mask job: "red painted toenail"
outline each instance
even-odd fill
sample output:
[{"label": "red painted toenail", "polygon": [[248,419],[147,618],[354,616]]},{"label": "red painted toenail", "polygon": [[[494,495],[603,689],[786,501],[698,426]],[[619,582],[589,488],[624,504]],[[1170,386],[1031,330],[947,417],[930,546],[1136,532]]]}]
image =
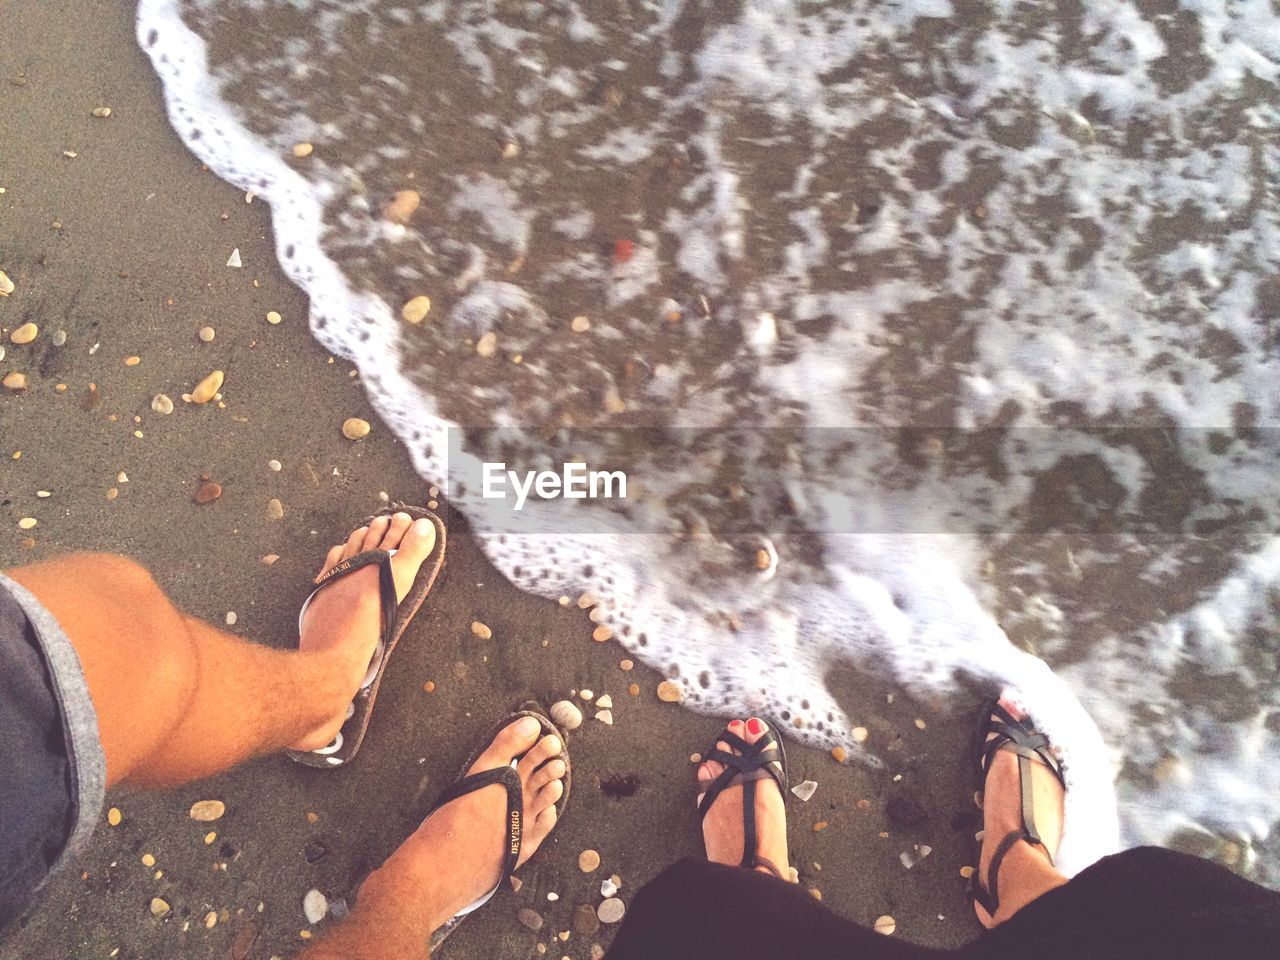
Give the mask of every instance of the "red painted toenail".
[{"label": "red painted toenail", "polygon": [[752,735],[758,735],[762,733],[764,729],[764,726],[762,722],[756,718],[751,718],[746,726]]}]

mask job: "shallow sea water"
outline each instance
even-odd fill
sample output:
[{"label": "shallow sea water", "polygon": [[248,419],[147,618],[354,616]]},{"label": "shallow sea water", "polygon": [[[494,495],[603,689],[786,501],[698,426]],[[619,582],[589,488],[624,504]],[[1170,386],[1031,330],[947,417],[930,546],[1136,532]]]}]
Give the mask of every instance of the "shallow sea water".
[{"label": "shallow sea water", "polygon": [[[681,683],[694,709],[769,711],[809,738],[878,764],[848,737],[877,704],[837,702],[825,679],[842,664],[877,674],[926,699],[963,696],[960,679],[1013,688],[1066,754],[1071,782],[1065,862],[1073,871],[1121,844],[1173,842],[1280,886],[1280,197],[1280,9],[1270,0],[796,2],[490,2],[141,0],[138,38],[162,78],[174,128],[217,174],[272,205],[280,264],[311,296],[314,335],[355,362],[381,415],[407,444],[424,479],[447,486],[498,567],[520,587],[551,597],[591,592],[619,642]],[[517,515],[477,496],[476,464],[498,458],[544,467],[580,458],[629,473],[628,500],[530,505]],[[418,190],[422,204],[405,225],[388,220],[385,205],[402,190]],[[433,302],[424,324],[405,324],[400,307],[421,294]]]}]

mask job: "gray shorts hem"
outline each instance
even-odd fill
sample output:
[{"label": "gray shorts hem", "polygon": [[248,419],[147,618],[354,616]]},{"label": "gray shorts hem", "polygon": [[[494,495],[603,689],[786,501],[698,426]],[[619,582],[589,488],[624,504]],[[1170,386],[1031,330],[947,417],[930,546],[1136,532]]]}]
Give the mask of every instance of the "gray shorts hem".
[{"label": "gray shorts hem", "polygon": [[73,780],[74,824],[69,839],[54,868],[58,870],[70,857],[80,854],[97,824],[104,804],[106,784],[106,760],[100,738],[97,716],[76,650],[54,617],[33,594],[0,572],[0,588],[7,590],[15,599],[32,625],[42,650],[62,716],[70,768]]}]

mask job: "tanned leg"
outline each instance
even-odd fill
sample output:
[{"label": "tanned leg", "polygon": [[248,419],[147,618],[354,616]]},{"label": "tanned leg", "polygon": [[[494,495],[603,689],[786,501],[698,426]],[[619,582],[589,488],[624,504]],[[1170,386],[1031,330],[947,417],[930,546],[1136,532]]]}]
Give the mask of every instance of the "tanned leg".
[{"label": "tanned leg", "polygon": [[[107,764],[108,784],[172,785],[217,773],[253,756],[290,746],[309,749],[327,744],[360,684],[377,643],[379,620],[377,569],[370,567],[338,579],[324,589],[309,606],[299,651],[280,651],[247,642],[182,613],[168,599],[146,570],[126,558],[102,554],[76,554],[7,571],[11,578],[32,592],[57,620],[77,650],[96,711]],[[406,513],[379,519],[330,551],[322,570],[363,549],[399,547],[393,565],[398,595],[404,597],[435,542],[435,529],[429,521],[414,523]]]}]

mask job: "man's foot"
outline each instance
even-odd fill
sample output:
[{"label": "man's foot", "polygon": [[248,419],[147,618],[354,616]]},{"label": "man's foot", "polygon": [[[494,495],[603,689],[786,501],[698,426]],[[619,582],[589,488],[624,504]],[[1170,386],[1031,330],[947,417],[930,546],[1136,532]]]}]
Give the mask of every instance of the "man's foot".
[{"label": "man's foot", "polygon": [[[379,889],[361,890],[361,898],[397,900],[406,895],[431,912],[431,929],[435,929],[494,888],[501,878],[501,867],[508,838],[506,792],[496,783],[453,800],[428,817],[365,884]],[[525,825],[518,866],[526,862],[550,833],[557,821],[556,803],[562,795],[566,765],[558,756],[563,748],[559,737],[550,735],[539,737],[542,727],[535,718],[525,717],[505,727],[468,771],[468,775],[510,765],[513,758],[523,755],[516,768],[521,780],[524,804],[523,821]]]},{"label": "man's foot", "polygon": [[[1045,868],[1053,872],[1049,851],[1056,855],[1062,837],[1064,817],[1064,789],[1050,768],[1038,759],[1031,762],[1031,774],[1034,817],[1037,831],[1048,848],[1020,841],[1009,851],[999,869],[997,879],[1000,908],[994,918],[979,903],[974,904],[976,914],[984,927],[991,928],[1004,920],[1029,899],[1013,889],[1012,876],[1040,876]],[[990,763],[983,792],[984,829],[978,876],[984,884],[988,884],[988,867],[1000,842],[1011,832],[1018,833],[1022,831],[1021,786],[1018,756],[1010,750],[999,750]],[[999,703],[1017,720],[1026,720],[1026,714],[1009,700],[1002,698]]]},{"label": "man's foot", "polygon": [[[703,818],[704,840],[708,859],[712,862],[736,866],[741,864],[744,852],[743,815],[743,785],[735,784],[724,789]],[[756,782],[755,809],[758,840],[757,856],[776,865],[788,878],[793,874],[788,857],[784,798],[776,782],[770,777]],[[728,730],[752,745],[768,731],[767,725],[756,716],[747,721],[735,720],[728,725]],[[716,761],[706,761],[698,767],[697,778],[700,784],[708,784],[724,771],[724,765]],[[716,747],[728,753],[740,753],[721,740]],[[755,869],[772,874],[768,867],[760,866]],[[764,752],[777,751],[777,747],[771,744]]]},{"label": "man's foot", "polygon": [[[333,580],[314,596],[308,607],[302,624],[299,649],[306,653],[333,652],[339,656],[338,672],[350,679],[350,697],[354,696],[365,676],[376,649],[381,630],[379,571],[375,564]],[[420,568],[435,546],[437,529],[426,517],[415,521],[406,513],[398,512],[390,516],[381,516],[354,531],[345,543],[331,548],[315,580],[342,561],[362,552],[377,549],[398,550],[391,562],[398,600],[403,600],[411,588]],[[342,711],[291,746],[296,750],[305,751],[317,749],[331,742],[346,720],[346,706]]]}]

